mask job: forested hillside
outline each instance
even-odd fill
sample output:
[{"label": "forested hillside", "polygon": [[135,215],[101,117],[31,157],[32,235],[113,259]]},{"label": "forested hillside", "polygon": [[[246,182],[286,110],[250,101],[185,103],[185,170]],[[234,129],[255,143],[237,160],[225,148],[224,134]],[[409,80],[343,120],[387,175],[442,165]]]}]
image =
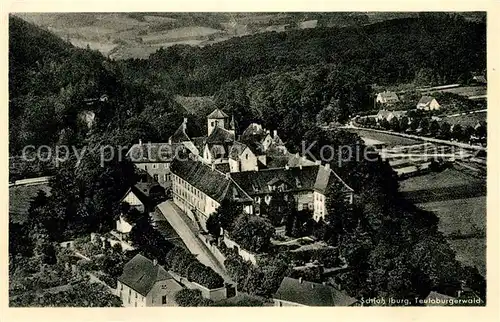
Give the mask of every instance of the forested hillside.
[{"label": "forested hillside", "polygon": [[[81,146],[87,141],[94,139],[102,139],[105,133],[110,135],[120,128],[122,144],[129,144],[140,136],[141,129],[147,128],[149,133],[155,133],[146,139],[157,140],[166,139],[181,116],[170,95],[144,86],[139,83],[132,84],[116,63],[105,58],[97,51],[76,48],[52,34],[11,15],[9,22],[9,138],[11,155],[18,155],[25,145],[52,145],[57,143]],[[81,121],[78,115],[85,111],[94,112],[95,122],[91,129]],[[99,99],[106,95],[108,99]]]},{"label": "forested hillside", "polygon": [[370,82],[378,84],[391,84],[416,81],[427,84],[455,82],[467,79],[471,71],[483,71],[486,65],[486,27],[484,23],[467,21],[463,16],[434,13],[422,13],[419,17],[389,20],[369,25],[338,28],[318,28],[277,33],[271,32],[235,38],[201,48],[186,46],[176,46],[161,50],[154,54],[147,60],[129,60],[127,65],[136,72],[153,71],[165,74],[175,85],[179,92],[188,95],[212,95],[224,82],[272,72],[296,70],[311,65],[335,64],[346,70],[353,68],[361,69]]}]

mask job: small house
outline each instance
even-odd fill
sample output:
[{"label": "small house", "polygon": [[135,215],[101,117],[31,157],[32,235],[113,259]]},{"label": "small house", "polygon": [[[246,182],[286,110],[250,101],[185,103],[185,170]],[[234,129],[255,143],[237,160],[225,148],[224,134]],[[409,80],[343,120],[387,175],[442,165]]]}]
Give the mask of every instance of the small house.
[{"label": "small house", "polygon": [[441,107],[441,106],[437,101],[436,99],[430,96],[422,96],[422,97],[417,104],[417,109],[427,111],[439,110]]},{"label": "small house", "polygon": [[139,254],[137,254],[128,262],[124,266],[122,275],[118,278],[117,285],[117,293],[125,307],[140,307],[163,306],[177,306],[175,299],[175,294],[184,288],[155,260],[151,260]]},{"label": "small house", "polygon": [[399,102],[399,99],[396,93],[388,91],[383,91],[385,92],[378,93],[376,97],[376,102],[380,104],[384,104],[389,105]]}]

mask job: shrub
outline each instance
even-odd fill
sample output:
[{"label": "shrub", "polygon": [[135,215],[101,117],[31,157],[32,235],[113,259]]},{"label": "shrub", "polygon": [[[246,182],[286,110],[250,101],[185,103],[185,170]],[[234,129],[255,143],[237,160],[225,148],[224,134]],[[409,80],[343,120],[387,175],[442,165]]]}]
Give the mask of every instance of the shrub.
[{"label": "shrub", "polygon": [[270,240],[276,231],[269,221],[255,215],[241,214],[235,221],[232,229],[230,233],[231,238],[243,248],[253,252],[259,253],[268,251],[271,243]]},{"label": "shrub", "polygon": [[201,291],[196,289],[184,289],[179,291],[175,295],[175,300],[178,305],[182,307],[187,307],[208,306],[213,302],[209,300],[202,297]]},{"label": "shrub", "polygon": [[166,266],[170,269],[178,274],[187,278],[191,281],[195,282],[210,289],[222,287],[224,284],[224,279],[211,268],[200,263],[196,259],[192,254],[180,247],[175,247],[166,255]]},{"label": "shrub", "polygon": [[222,277],[210,268],[198,262],[195,262],[189,266],[187,277],[188,279],[206,287],[210,289],[218,288],[224,286],[224,281]]}]

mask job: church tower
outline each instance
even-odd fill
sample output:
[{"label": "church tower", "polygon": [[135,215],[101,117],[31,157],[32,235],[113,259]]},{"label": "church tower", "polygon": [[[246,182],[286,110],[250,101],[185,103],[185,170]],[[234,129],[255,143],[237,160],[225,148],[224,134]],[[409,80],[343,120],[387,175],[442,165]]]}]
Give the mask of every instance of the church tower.
[{"label": "church tower", "polygon": [[208,136],[210,136],[210,135],[214,129],[218,126],[224,129],[227,129],[227,121],[228,115],[224,113],[224,112],[217,108],[211,113],[207,116],[207,120]]}]

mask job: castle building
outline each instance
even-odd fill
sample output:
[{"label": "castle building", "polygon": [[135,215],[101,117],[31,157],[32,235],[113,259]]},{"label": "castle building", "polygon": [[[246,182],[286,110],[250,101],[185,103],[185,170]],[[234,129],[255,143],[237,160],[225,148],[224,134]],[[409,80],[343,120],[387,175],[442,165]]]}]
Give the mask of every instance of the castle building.
[{"label": "castle building", "polygon": [[[310,209],[316,221],[326,216],[325,201],[325,193],[330,185],[337,183],[345,193],[346,199],[352,203],[353,191],[327,164],[314,163],[302,157],[288,153],[284,143],[278,135],[277,131],[270,132],[257,123],[250,124],[242,133],[240,137],[236,138],[234,117],[229,120],[229,115],[216,108],[207,118],[207,136],[191,138],[187,135],[187,118],[183,122],[166,143],[146,144],[151,147],[147,150],[141,142],[128,152],[136,166],[145,170],[166,188],[171,188],[173,200],[189,217],[205,229],[206,220],[217,208],[224,198],[240,202],[244,211],[251,214],[258,213],[259,205],[263,202],[269,203],[273,193],[283,191],[293,195],[298,210]],[[176,158],[180,153],[190,158]]]}]

